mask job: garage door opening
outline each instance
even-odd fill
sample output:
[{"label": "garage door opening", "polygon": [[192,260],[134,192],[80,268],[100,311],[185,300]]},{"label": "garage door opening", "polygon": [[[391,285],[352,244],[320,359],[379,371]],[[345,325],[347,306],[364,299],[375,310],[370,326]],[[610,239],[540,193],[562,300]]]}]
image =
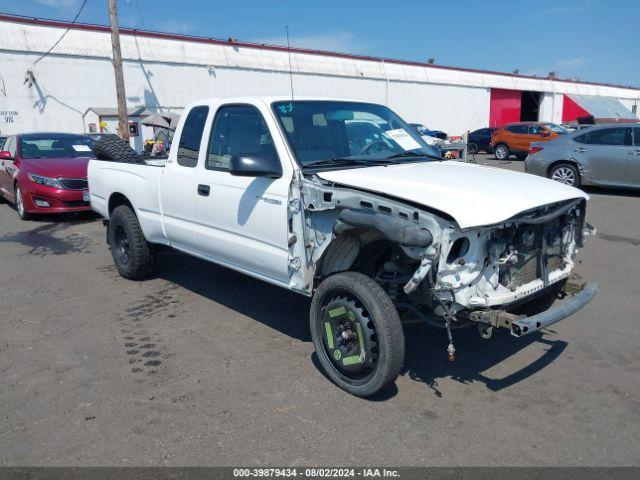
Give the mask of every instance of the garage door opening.
[{"label": "garage door opening", "polygon": [[540,92],[526,91],[522,91],[521,104],[520,121],[539,121],[539,115],[541,94]]}]

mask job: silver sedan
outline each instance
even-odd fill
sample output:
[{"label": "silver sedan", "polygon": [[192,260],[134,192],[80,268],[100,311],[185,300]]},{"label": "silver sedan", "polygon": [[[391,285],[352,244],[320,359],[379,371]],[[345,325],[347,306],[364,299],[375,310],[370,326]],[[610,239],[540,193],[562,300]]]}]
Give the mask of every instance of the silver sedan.
[{"label": "silver sedan", "polygon": [[625,187],[640,188],[640,124],[608,124],[606,125],[595,125],[585,129],[575,131],[548,142],[533,142],[525,162],[525,172],[550,178],[559,182],[577,187],[584,185],[595,185],[611,187]]}]

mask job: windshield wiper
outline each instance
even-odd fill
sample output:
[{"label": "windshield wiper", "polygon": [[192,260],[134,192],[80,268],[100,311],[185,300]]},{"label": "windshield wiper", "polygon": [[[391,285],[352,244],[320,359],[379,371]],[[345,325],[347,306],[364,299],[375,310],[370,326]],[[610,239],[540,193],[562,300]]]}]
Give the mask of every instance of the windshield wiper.
[{"label": "windshield wiper", "polygon": [[373,159],[369,160],[361,159],[337,158],[329,158],[308,163],[304,165],[304,168],[329,165],[376,165],[398,163],[388,159]]},{"label": "windshield wiper", "polygon": [[410,151],[407,151],[395,154],[394,154],[386,158],[389,159],[403,158],[412,157],[423,157],[432,158],[438,160],[443,160],[443,158],[442,157],[438,157],[430,154],[420,153]]}]

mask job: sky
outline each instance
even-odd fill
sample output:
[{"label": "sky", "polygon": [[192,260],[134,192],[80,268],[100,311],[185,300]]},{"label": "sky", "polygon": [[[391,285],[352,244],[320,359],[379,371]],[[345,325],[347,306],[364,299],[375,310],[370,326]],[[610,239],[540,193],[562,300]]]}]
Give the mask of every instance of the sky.
[{"label": "sky", "polygon": [[[545,76],[551,71],[557,71],[561,77],[640,87],[640,0],[484,0],[415,1],[411,0],[235,0],[118,0],[119,23],[127,27],[218,38],[281,44],[286,43],[285,26],[289,26],[291,45],[301,47],[418,61],[435,58],[435,64],[510,72],[518,68],[520,73]],[[0,12],[69,21],[77,14],[83,0],[1,0]],[[78,22],[108,24],[107,0],[88,0]]]}]

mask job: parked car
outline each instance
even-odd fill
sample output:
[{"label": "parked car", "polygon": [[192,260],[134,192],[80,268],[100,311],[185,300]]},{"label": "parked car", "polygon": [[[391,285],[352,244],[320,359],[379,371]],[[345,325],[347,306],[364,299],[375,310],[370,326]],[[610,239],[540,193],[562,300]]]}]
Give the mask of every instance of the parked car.
[{"label": "parked car", "polygon": [[[414,129],[384,105],[357,102],[260,97],[201,100],[187,106],[178,126],[168,160],[150,165],[115,138],[96,141],[95,151],[111,161],[91,159],[88,169],[92,208],[106,219],[108,241],[117,271],[127,279],[142,279],[153,272],[155,245],[165,245],[230,268],[311,298],[310,319],[311,335],[320,365],[338,386],[357,396],[371,396],[398,377],[404,361],[403,319],[418,319],[448,332],[448,359],[454,360],[453,329],[473,325],[487,339],[500,326],[519,338],[562,320],[591,301],[598,287],[570,284],[580,292],[559,307],[549,307],[566,289],[584,233],[587,195],[578,189],[526,174],[452,161],[432,156],[431,151]],[[371,127],[346,128],[352,120],[365,118]],[[351,135],[369,135],[363,142]]]},{"label": "parked car", "polygon": [[432,130],[421,124],[413,123],[409,125],[414,128],[418,133],[419,135],[424,136],[434,137],[442,140],[446,140],[448,136],[445,132],[437,130]]},{"label": "parked car", "polygon": [[9,136],[0,152],[0,200],[4,199],[14,204],[21,219],[26,220],[35,214],[46,214],[85,211],[91,210],[87,188],[87,166],[89,159],[94,156],[91,148],[93,140],[86,136],[62,133],[31,133]]},{"label": "parked car", "polygon": [[2,148],[7,137],[5,136],[0,136],[0,151],[2,151]]},{"label": "parked car", "polygon": [[481,128],[469,133],[468,135],[467,148],[467,152],[474,154],[484,150],[487,153],[492,153],[491,140],[492,135],[496,128]]},{"label": "parked car", "polygon": [[494,150],[495,159],[504,160],[510,157],[508,156],[514,155],[519,159],[523,159],[527,156],[531,142],[538,141],[549,141],[561,135],[568,133],[568,131],[556,124],[548,122],[520,122],[516,123],[511,123],[495,130],[492,135],[491,144]]},{"label": "parked car", "polygon": [[614,187],[640,187],[640,126],[636,124],[617,124],[613,125],[594,125],[587,129],[577,130],[546,143],[533,142],[525,163],[525,170],[530,173],[550,178],[561,183],[577,187],[584,185],[596,185]]}]

